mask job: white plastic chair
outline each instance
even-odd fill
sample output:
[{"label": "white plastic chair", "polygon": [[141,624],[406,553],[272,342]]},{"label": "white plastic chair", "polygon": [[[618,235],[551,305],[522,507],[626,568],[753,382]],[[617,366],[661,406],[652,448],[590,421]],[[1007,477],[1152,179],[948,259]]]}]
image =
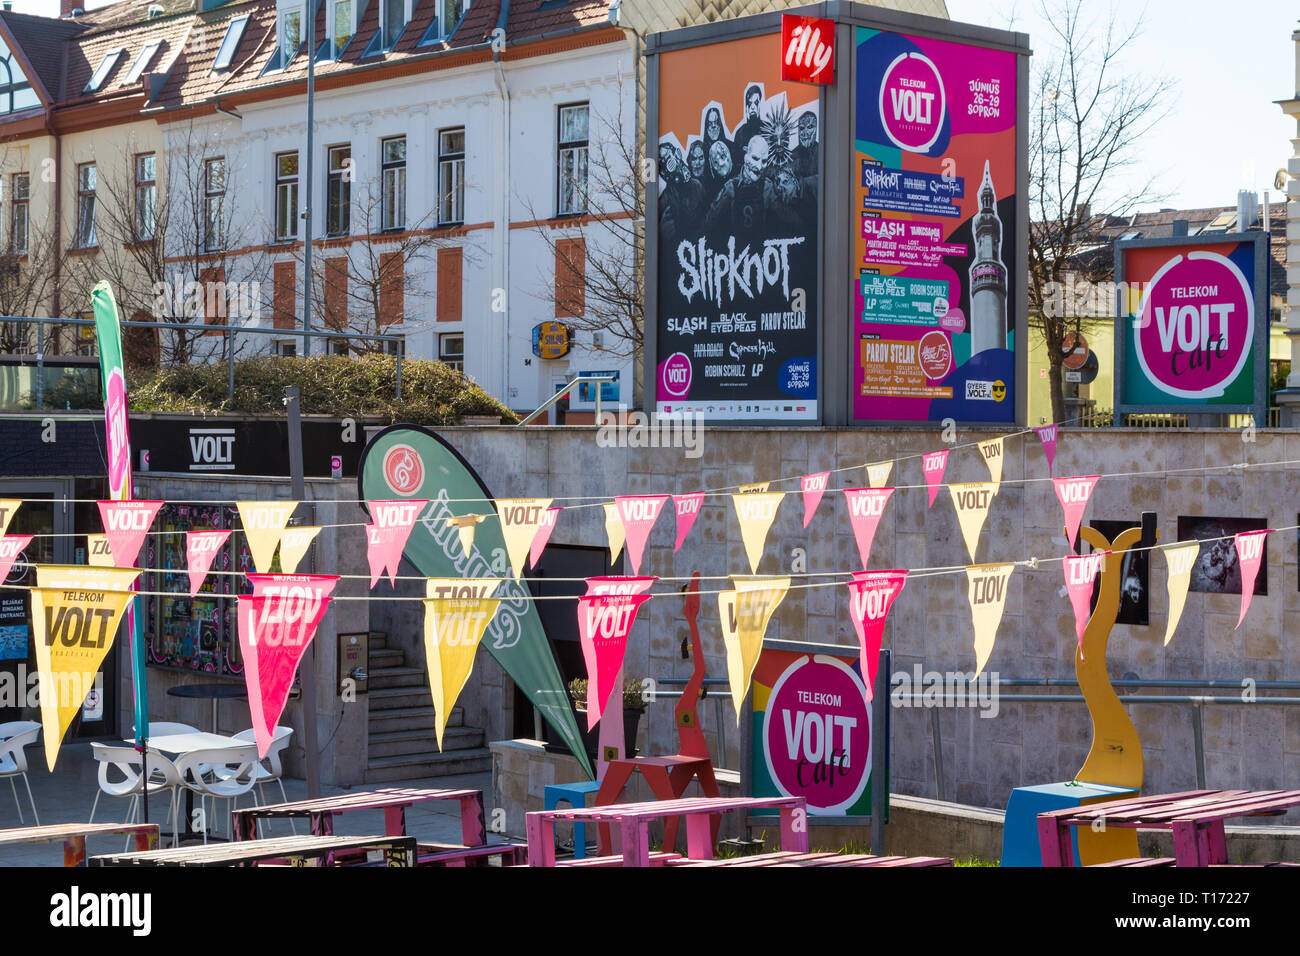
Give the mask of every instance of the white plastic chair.
[{"label": "white plastic chair", "polygon": [[[199,750],[180,755],[175,764],[182,786],[200,795],[201,807],[205,806],[207,797],[212,797],[214,802],[218,799],[226,799],[228,820],[227,837],[233,839],[233,830],[229,818],[237,798],[251,792],[256,783],[257,749],[255,745]],[[207,841],[206,817],[203,828],[205,845]],[[210,779],[207,770],[212,770]]]},{"label": "white plastic chair", "polygon": [[[92,741],[92,752],[98,764],[99,791],[96,795],[88,822],[92,822],[101,796],[105,794],[114,797],[130,797],[125,823],[134,822],[139,810],[141,795],[144,791],[144,780],[147,775],[149,793],[168,791],[169,811],[173,833],[173,846],[178,844],[178,816],[177,809],[178,789],[182,784],[180,774],[172,761],[156,751],[148,751],[145,761],[133,747],[109,745]],[[120,780],[110,780],[110,772],[116,769],[121,776]],[[128,835],[127,846],[131,839]]]},{"label": "white plastic chair", "polygon": [[[257,764],[255,772],[257,787],[262,806],[266,805],[263,783],[269,781],[275,782],[281,791],[282,802],[289,802],[282,781],[283,770],[280,755],[288,746],[294,729],[287,726],[276,726],[265,761]],[[249,729],[234,735],[234,739],[255,744],[255,730]],[[289,822],[295,835],[297,833],[295,820],[290,816]]]},{"label": "white plastic chair", "polygon": [[27,790],[35,823],[39,826],[39,819],[27,775],[28,766],[24,748],[35,743],[40,734],[42,725],[33,721],[14,721],[0,724],[0,777],[8,777],[19,817],[19,823],[24,822],[14,779],[21,775]]}]

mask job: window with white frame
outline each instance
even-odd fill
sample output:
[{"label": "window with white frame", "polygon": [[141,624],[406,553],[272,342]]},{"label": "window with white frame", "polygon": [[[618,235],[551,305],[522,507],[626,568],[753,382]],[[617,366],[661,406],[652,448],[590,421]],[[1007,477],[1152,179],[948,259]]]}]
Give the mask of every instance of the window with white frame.
[{"label": "window with white frame", "polygon": [[381,144],[381,194],[382,204],[381,227],[384,231],[404,229],[406,222],[406,136],[399,136],[384,139]]},{"label": "window with white frame", "polygon": [[96,163],[79,164],[77,168],[78,186],[76,244],[77,248],[88,248],[96,245],[95,218],[97,175]]},{"label": "window with white frame", "polygon": [[412,15],[412,0],[381,0],[380,24],[382,33],[380,42],[383,50],[391,50],[409,22]]},{"label": "window with white frame", "polygon": [[214,71],[224,70],[230,67],[249,20],[248,14],[231,19],[217,53],[213,66]]},{"label": "window with white frame", "polygon": [[204,251],[216,251],[224,246],[224,206],[226,190],[226,163],[222,156],[205,160],[204,169],[204,198],[205,202],[204,219]]},{"label": "window with white frame", "polygon": [[156,157],[154,153],[135,155],[135,239],[142,241],[151,240],[155,237],[156,219]]},{"label": "window with white frame", "polygon": [[444,363],[458,370],[463,372],[464,362],[464,333],[447,333],[439,335],[439,361]]},{"label": "window with white frame", "polygon": [[330,13],[327,27],[331,56],[337,59],[347,47],[355,32],[355,14],[356,6],[354,0],[331,0],[329,9]]},{"label": "window with white frame", "polygon": [[299,233],[297,229],[299,202],[299,155],[297,151],[275,154],[275,238],[279,241],[287,241],[295,239]]},{"label": "window with white frame", "polygon": [[586,213],[587,208],[589,108],[587,103],[560,106],[558,112],[558,162],[557,211],[560,216]]},{"label": "window with white frame", "polygon": [[464,207],[465,130],[460,128],[439,131],[439,200],[438,215],[440,226],[464,222]]},{"label": "window with white frame", "polygon": [[303,3],[281,3],[277,9],[277,45],[280,51],[280,66],[287,67],[296,54],[302,43],[303,11]]},{"label": "window with white frame", "polygon": [[327,212],[326,235],[332,237],[346,235],[350,230],[350,217],[352,166],[350,145],[341,145],[328,148],[327,194]]},{"label": "window with white frame", "polygon": [[471,4],[471,0],[435,0],[435,15],[418,43],[420,47],[447,40],[452,34]]},{"label": "window with white frame", "polygon": [[12,173],[11,180],[10,241],[10,253],[23,254],[28,251],[29,217],[30,180],[28,172]]}]

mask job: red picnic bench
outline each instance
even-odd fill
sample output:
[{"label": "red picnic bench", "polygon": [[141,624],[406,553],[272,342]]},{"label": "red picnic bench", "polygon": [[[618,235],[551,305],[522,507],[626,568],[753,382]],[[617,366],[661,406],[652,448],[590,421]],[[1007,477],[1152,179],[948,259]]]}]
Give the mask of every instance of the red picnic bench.
[{"label": "red picnic bench", "polygon": [[[1043,866],[1073,866],[1070,827],[1093,826],[1172,831],[1176,866],[1207,866],[1227,864],[1225,820],[1243,816],[1277,815],[1300,804],[1300,791],[1195,790],[1172,794],[1150,795],[1046,812],[1037,816]],[[1112,865],[1161,865],[1165,858],[1149,862],[1117,861]]]}]

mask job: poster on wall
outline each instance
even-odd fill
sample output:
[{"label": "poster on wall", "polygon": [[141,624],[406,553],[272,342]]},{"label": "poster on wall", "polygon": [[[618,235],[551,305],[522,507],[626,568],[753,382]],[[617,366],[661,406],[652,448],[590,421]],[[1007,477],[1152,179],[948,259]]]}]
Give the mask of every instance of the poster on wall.
[{"label": "poster on wall", "polygon": [[819,86],[782,81],[780,33],[665,52],[659,57],[656,410],[660,413],[698,414],[709,420],[816,422],[818,418],[818,284],[821,115]]},{"label": "poster on wall", "polygon": [[1267,402],[1268,338],[1266,259],[1264,233],[1213,241],[1204,237],[1116,242],[1116,284],[1128,294],[1119,297],[1115,343],[1117,415],[1127,412],[1185,412],[1199,407],[1211,412],[1262,412]]},{"label": "poster on wall", "polygon": [[855,32],[856,78],[852,177],[851,363],[852,417],[860,421],[926,422],[951,418],[959,422],[1006,423],[1015,421],[1015,322],[1017,244],[1016,53],[859,27]]},{"label": "poster on wall", "polygon": [[[1241,594],[1242,585],[1240,561],[1233,536],[1240,533],[1267,529],[1267,518],[1178,516],[1178,541],[1201,540],[1201,547],[1191,570],[1189,590],[1193,592],[1224,594]],[[1267,595],[1267,548],[1265,548],[1255,581],[1253,595]]]},{"label": "poster on wall", "polygon": [[[1121,567],[1120,600],[1116,618],[1116,624],[1149,626],[1149,575],[1150,551],[1132,548],[1124,554]],[[1090,521],[1091,526],[1112,542],[1126,529],[1141,527],[1141,521],[1103,520]],[[1095,608],[1100,589],[1100,576],[1094,584],[1090,607]]]}]

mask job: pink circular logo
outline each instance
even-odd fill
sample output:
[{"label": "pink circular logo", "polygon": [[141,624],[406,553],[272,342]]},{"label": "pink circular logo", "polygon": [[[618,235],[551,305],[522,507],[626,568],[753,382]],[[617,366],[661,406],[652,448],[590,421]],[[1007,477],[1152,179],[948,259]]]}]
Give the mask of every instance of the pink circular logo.
[{"label": "pink circular logo", "polygon": [[929,380],[940,380],[947,375],[952,365],[952,348],[946,335],[939,331],[930,331],[923,336],[918,345],[918,364]]},{"label": "pink circular logo", "polygon": [[965,330],[965,318],[964,313],[960,308],[950,307],[944,315],[939,319],[939,327],[954,334],[959,334]]},{"label": "pink circular logo", "polygon": [[780,791],[789,796],[804,796],[810,812],[831,814],[847,812],[860,798],[868,783],[871,760],[869,718],[864,686],[856,674],[840,660],[826,655],[800,656],[778,679],[769,696],[762,729],[768,772]]},{"label": "pink circular logo", "polygon": [[661,386],[664,393],[675,398],[682,398],[689,394],[692,379],[692,366],[688,357],[683,353],[678,352],[670,356],[661,366]]},{"label": "pink circular logo", "polygon": [[124,377],[121,368],[116,368],[111,371],[107,382],[105,408],[106,414],[109,483],[111,492],[116,493],[123,489],[128,478],[129,466],[129,444],[127,418],[127,398]]},{"label": "pink circular logo", "polygon": [[386,482],[393,491],[400,495],[411,495],[422,485],[424,478],[424,466],[418,454],[409,445],[399,444],[393,446],[385,455],[383,461],[383,472]]},{"label": "pink circular logo", "polygon": [[1197,399],[1220,397],[1241,372],[1251,349],[1254,326],[1254,300],[1245,276],[1230,259],[1209,251],[1195,251],[1169,259],[1153,276],[1144,295],[1136,325],[1135,343],[1137,358],[1149,381],[1164,393],[1184,398]]},{"label": "pink circular logo", "polygon": [[914,52],[900,55],[887,68],[880,90],[879,105],[883,128],[896,146],[912,152],[925,152],[934,144],[940,134],[945,113],[945,96],[941,78],[933,62],[922,54]]}]

